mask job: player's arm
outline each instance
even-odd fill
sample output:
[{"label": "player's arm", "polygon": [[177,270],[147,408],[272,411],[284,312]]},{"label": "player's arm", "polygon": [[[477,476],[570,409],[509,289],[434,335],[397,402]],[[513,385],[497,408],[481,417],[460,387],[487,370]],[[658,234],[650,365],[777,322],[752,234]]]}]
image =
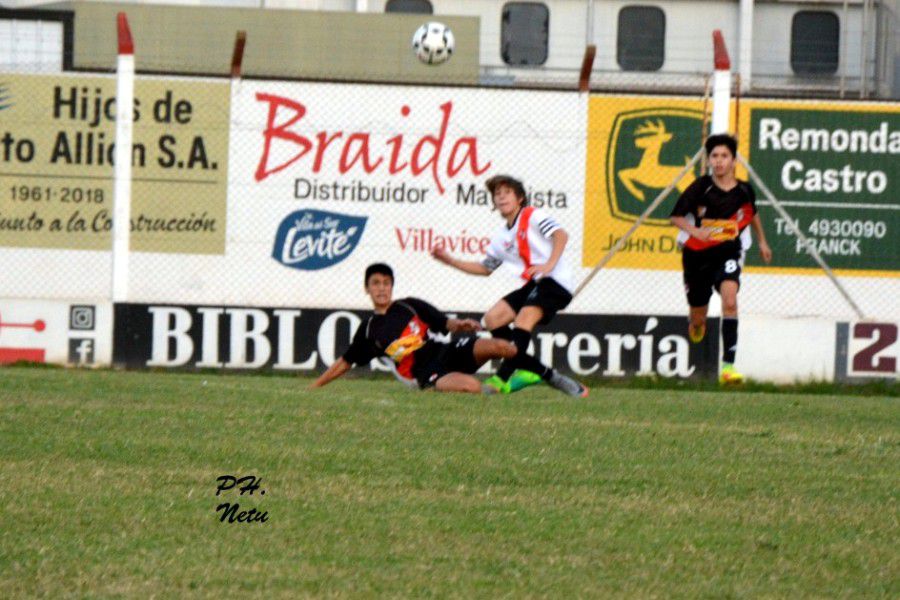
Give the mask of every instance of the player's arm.
[{"label": "player's arm", "polygon": [[569,237],[566,231],[561,228],[557,228],[550,236],[552,244],[550,256],[545,264],[531,266],[527,271],[527,276],[532,277],[538,275],[542,277],[548,275],[555,268],[559,261],[567,244]]},{"label": "player's arm", "polygon": [[441,311],[426,301],[415,298],[408,298],[404,301],[409,303],[424,322],[428,324],[430,328],[436,331],[454,333],[481,331],[481,325],[476,321],[472,319],[465,319],[449,318]]},{"label": "player's arm", "polygon": [[322,373],[310,387],[315,388],[323,387],[332,381],[340,377],[350,370],[352,366],[348,361],[341,357],[330,366],[326,371]]},{"label": "player's arm", "polygon": [[702,197],[702,193],[701,186],[706,185],[706,178],[702,177],[691,183],[679,197],[670,215],[670,221],[673,225],[686,233],[690,236],[705,242],[712,236],[712,231],[706,228],[697,227],[688,219],[688,215],[696,215],[698,202]]},{"label": "player's arm", "polygon": [[689,222],[685,216],[670,216],[670,222],[675,226],[689,235],[700,240],[704,241],[708,240],[711,235],[711,231],[709,229],[697,227]]},{"label": "player's arm", "polygon": [[484,262],[460,260],[452,256],[442,247],[438,247],[432,250],[432,256],[437,260],[454,268],[470,274],[484,276],[490,275],[494,270],[487,267]]},{"label": "player's arm", "polygon": [[315,388],[321,387],[340,377],[350,370],[354,364],[358,365],[363,364],[375,357],[367,343],[366,334],[366,328],[365,323],[358,327],[348,350],[325,371],[316,380],[310,387]]},{"label": "player's arm", "polygon": [[473,319],[464,319],[448,318],[446,326],[448,331],[451,333],[475,332],[483,330],[479,322]]},{"label": "player's arm", "polygon": [[759,214],[757,212],[754,216],[751,222],[751,226],[756,236],[758,243],[761,257],[766,264],[770,264],[772,257],[772,252],[767,242]]},{"label": "player's arm", "polygon": [[772,252],[767,242],[765,234],[756,205],[756,193],[752,186],[748,183],[744,183],[744,188],[746,191],[753,209],[754,215],[751,221],[751,227],[757,239],[761,257],[766,264],[770,264],[772,257]]}]

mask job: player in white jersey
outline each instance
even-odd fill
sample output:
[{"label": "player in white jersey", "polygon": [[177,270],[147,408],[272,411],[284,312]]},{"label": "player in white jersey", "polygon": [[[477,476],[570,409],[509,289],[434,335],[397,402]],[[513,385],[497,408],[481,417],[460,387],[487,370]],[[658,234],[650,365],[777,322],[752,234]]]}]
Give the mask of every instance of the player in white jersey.
[{"label": "player in white jersey", "polygon": [[573,271],[563,257],[568,238],[567,232],[547,212],[530,206],[522,182],[505,174],[489,178],[486,185],[504,222],[493,235],[485,258],[481,262],[460,260],[449,255],[443,247],[436,248],[432,254],[437,260],[470,274],[488,276],[504,262],[518,271],[526,284],[504,297],[485,313],[483,321],[494,337],[511,340],[518,349],[516,357],[503,361],[497,373],[485,382],[504,394],[542,380],[570,395],[585,397],[589,391],[583,385],[546,367],[527,353],[535,325],[548,323],[556,313],[570,303],[575,285]]}]

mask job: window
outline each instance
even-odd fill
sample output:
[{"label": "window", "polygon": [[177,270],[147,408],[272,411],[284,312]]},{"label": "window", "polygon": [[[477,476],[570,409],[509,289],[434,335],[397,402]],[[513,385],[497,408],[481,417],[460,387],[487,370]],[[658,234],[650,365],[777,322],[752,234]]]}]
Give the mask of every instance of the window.
[{"label": "window", "polygon": [[501,54],[503,61],[507,64],[517,66],[539,66],[546,62],[548,55],[549,17],[549,10],[547,6],[541,3],[529,2],[511,2],[504,5],[502,13],[501,42]]},{"label": "window", "polygon": [[790,57],[791,67],[794,73],[806,75],[825,74],[833,74],[838,70],[839,56],[839,19],[835,13],[824,11],[798,11],[793,18],[791,32],[791,50]]},{"label": "window", "polygon": [[665,15],[662,9],[651,6],[629,6],[621,9],[618,18],[617,43],[617,62],[624,71],[655,71],[661,69],[664,62],[665,46]]},{"label": "window", "polygon": [[385,7],[385,12],[391,13],[404,13],[427,14],[433,14],[433,8],[429,0],[389,0]]},{"label": "window", "polygon": [[32,10],[8,10],[0,8],[0,63],[5,71],[16,72],[33,72],[52,73],[73,69],[73,48],[74,16],[73,12]]}]

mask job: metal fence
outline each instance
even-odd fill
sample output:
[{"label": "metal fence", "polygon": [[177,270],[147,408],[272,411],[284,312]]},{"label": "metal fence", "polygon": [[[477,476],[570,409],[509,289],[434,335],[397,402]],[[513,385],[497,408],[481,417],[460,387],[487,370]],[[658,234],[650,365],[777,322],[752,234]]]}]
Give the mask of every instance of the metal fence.
[{"label": "metal fence", "polygon": [[[524,180],[533,204],[556,218],[571,235],[565,254],[580,281],[701,144],[704,105],[702,85],[690,96],[629,96],[482,88],[176,78],[139,76],[136,86],[128,301],[139,302],[286,307],[365,308],[361,273],[371,261],[391,262],[397,272],[396,295],[419,295],[448,310],[482,311],[523,281],[504,268],[487,279],[466,275],[434,261],[428,251],[442,245],[459,258],[480,261],[492,232],[503,224],[483,186],[486,177],[506,172]],[[850,319],[852,311],[790,232],[796,224],[812,239],[866,315],[894,320],[900,313],[896,153],[900,152],[900,105],[744,99],[732,120],[739,130],[741,150],[798,222],[786,224],[759,195],[761,213],[776,260],[763,266],[754,247],[748,257],[740,298],[742,313],[790,317],[812,315]],[[4,75],[0,180],[0,297],[36,299],[108,299],[111,284],[109,231],[113,199],[114,77],[88,74],[35,75]],[[568,309],[572,312],[622,314],[679,314],[686,310],[675,231],[665,219],[685,181]]]}]

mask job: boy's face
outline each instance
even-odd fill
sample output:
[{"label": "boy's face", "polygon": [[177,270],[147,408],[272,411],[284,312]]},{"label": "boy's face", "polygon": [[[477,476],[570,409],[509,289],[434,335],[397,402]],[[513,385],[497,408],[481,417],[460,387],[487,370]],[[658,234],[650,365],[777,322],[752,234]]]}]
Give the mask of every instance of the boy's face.
[{"label": "boy's face", "polygon": [[365,288],[367,294],[371,297],[373,304],[376,308],[384,308],[391,304],[392,296],[393,279],[388,275],[379,273],[374,273],[368,278]]},{"label": "boy's face", "polygon": [[734,168],[735,158],[728,147],[724,145],[720,145],[714,147],[708,159],[714,175],[718,177],[722,177],[732,173]]},{"label": "boy's face", "polygon": [[505,184],[499,184],[494,190],[493,198],[494,204],[498,211],[504,216],[515,213],[522,201],[517,197],[513,188]]}]

